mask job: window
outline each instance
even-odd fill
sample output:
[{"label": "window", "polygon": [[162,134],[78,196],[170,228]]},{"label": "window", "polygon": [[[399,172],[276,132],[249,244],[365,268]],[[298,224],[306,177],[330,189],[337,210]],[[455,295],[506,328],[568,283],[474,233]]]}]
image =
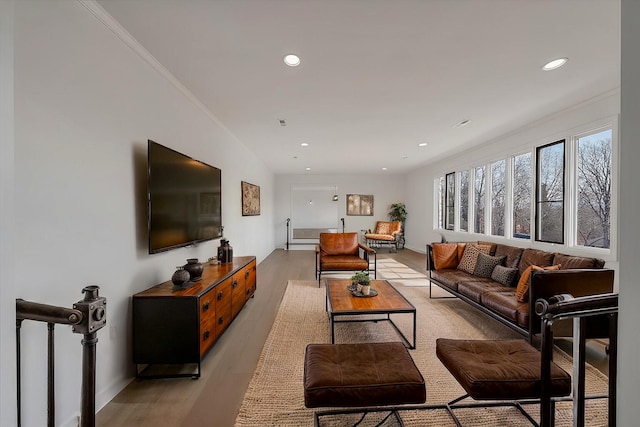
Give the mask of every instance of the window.
[{"label": "window", "polygon": [[448,230],[454,230],[455,222],[455,173],[450,173],[445,176],[446,195],[445,198],[445,206],[446,210],[445,221],[445,228]]},{"label": "window", "polygon": [[531,227],[531,192],[532,186],[531,163],[531,152],[513,157],[513,238],[530,239]]},{"label": "window", "polygon": [[437,229],[444,229],[444,193],[445,195],[444,186],[444,177],[442,176],[437,179],[435,184],[437,189],[438,199],[437,225]]},{"label": "window", "polygon": [[536,240],[551,243],[564,243],[564,150],[565,142],[563,140],[537,148],[536,187]]},{"label": "window", "polygon": [[610,248],[610,221],[612,186],[612,129],[580,137],[577,140],[576,154],[577,194],[576,245],[604,248]]},{"label": "window", "polygon": [[468,227],[469,191],[469,173],[468,169],[463,171],[459,172],[460,176],[460,231],[469,231]]},{"label": "window", "polygon": [[506,160],[501,160],[491,164],[492,181],[491,182],[491,234],[497,236],[504,236],[505,216],[506,175]]},{"label": "window", "polygon": [[475,167],[474,194],[474,210],[475,214],[474,225],[474,231],[477,233],[484,233],[485,227],[484,228],[485,221],[484,217],[485,211],[485,166]]}]

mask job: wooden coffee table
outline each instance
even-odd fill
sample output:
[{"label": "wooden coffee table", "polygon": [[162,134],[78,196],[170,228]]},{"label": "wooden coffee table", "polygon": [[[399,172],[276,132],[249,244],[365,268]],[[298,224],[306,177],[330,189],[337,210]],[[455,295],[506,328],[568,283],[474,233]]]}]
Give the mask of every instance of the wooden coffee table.
[{"label": "wooden coffee table", "polygon": [[[371,288],[376,290],[378,295],[371,297],[356,297],[346,288],[351,285],[351,280],[326,280],[326,289],[327,293],[326,308],[329,317],[331,328],[331,343],[335,343],[335,323],[358,322],[370,322],[389,321],[404,342],[405,346],[411,349],[415,349],[416,343],[416,308],[386,280],[371,280]],[[391,314],[410,314],[413,318],[413,339],[412,344],[391,318]],[[373,315],[375,316],[364,319],[358,317]],[[384,315],[378,318],[374,315]]]}]

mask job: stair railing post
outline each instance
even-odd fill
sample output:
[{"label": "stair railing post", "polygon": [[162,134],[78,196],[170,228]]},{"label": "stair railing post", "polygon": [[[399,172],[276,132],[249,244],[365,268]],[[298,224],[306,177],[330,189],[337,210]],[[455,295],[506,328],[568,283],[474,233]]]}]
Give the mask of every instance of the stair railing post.
[{"label": "stair railing post", "polygon": [[81,412],[80,427],[95,427],[95,391],[96,357],[97,331],[106,325],[106,299],[98,295],[99,287],[95,285],[85,286],[83,290],[85,294],[84,299],[76,303],[73,307],[83,313],[83,321],[72,328],[74,333],[80,333],[84,335],[82,342],[83,350],[82,375],[81,404]]}]

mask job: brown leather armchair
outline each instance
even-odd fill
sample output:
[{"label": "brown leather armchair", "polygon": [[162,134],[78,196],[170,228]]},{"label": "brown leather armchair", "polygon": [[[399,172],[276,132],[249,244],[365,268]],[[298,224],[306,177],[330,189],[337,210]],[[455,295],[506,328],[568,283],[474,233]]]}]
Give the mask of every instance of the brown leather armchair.
[{"label": "brown leather armchair", "polygon": [[331,271],[366,271],[369,275],[371,272],[370,265],[371,257],[373,257],[373,266],[374,280],[376,277],[376,252],[367,246],[358,242],[358,234],[354,232],[346,233],[320,233],[319,238],[319,245],[316,245],[315,251],[316,259],[316,276],[320,286],[321,276],[322,272]]}]

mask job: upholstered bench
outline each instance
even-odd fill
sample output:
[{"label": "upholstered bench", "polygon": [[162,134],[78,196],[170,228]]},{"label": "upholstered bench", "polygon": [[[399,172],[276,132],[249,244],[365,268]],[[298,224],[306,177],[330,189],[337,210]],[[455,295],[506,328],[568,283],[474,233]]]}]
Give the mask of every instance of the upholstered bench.
[{"label": "upholstered bench", "polygon": [[[426,391],[424,379],[414,363],[404,344],[400,342],[386,342],[382,343],[337,344],[309,344],[306,349],[304,368],[304,392],[305,406],[309,408],[324,407],[369,407],[395,405],[414,403],[424,403],[426,399]],[[318,413],[316,413],[316,426],[318,423]]]},{"label": "upholstered bench", "polygon": [[[476,400],[507,400],[539,398],[541,393],[541,354],[524,339],[506,340],[458,340],[439,338],[436,342],[436,355],[469,395]],[[555,397],[569,395],[571,391],[571,376],[556,364],[551,362],[551,395]]]}]

